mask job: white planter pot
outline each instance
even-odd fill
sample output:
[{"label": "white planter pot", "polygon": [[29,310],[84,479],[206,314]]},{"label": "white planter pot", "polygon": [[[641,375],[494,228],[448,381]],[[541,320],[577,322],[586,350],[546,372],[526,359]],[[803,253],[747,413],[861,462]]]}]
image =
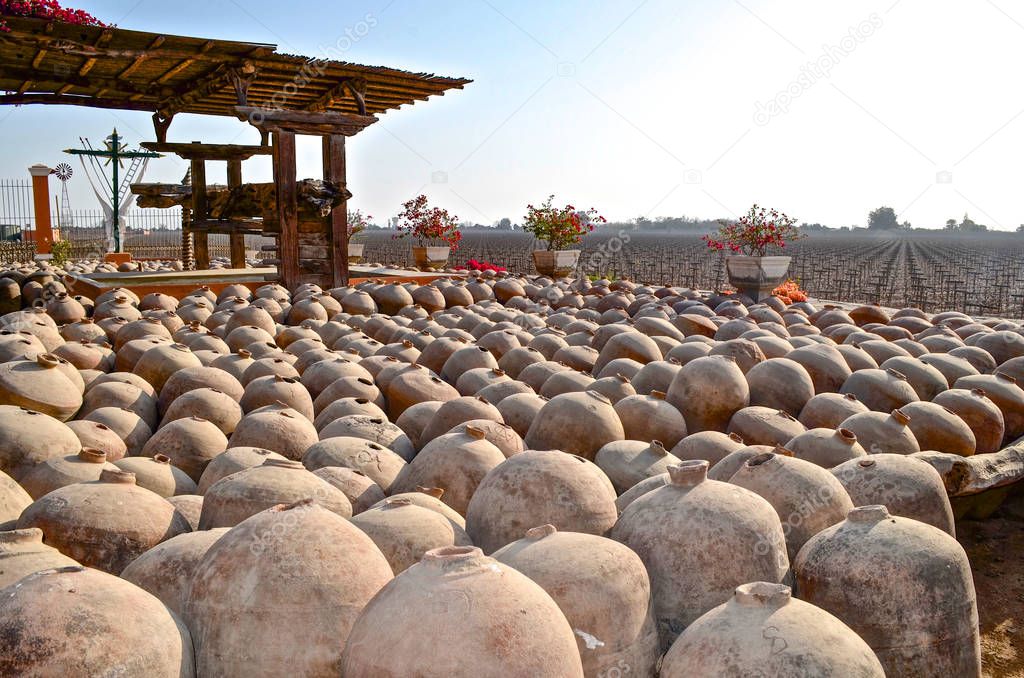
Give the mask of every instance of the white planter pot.
[{"label": "white planter pot", "polygon": [[444,246],[414,246],[412,249],[415,263],[418,268],[444,268],[447,263],[450,253],[450,247]]},{"label": "white planter pot", "polygon": [[534,250],[533,257],[536,269],[542,275],[554,278],[559,278],[567,276],[575,270],[581,253],[581,250]]},{"label": "white planter pot", "polygon": [[757,302],[761,301],[771,296],[773,290],[786,279],[792,257],[786,256],[767,256],[761,257],[741,255],[726,256],[726,267],[730,283],[742,294]]},{"label": "white planter pot", "polygon": [[365,245],[353,243],[349,242],[347,247],[348,251],[347,252],[348,260],[350,264],[354,264],[359,263],[362,259]]}]

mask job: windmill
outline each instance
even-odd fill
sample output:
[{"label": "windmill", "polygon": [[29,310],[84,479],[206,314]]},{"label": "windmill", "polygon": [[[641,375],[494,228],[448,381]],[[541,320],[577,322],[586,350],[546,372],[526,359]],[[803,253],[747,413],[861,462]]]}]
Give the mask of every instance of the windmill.
[{"label": "windmill", "polygon": [[[112,133],[104,142],[105,148],[93,148],[88,139],[79,137],[84,149],[65,149],[65,153],[78,155],[91,187],[103,207],[108,242],[112,240],[112,250],[120,253],[122,238],[122,220],[134,200],[134,196],[130,192],[130,186],[137,179],[141,179],[150,158],[163,157],[155,152],[137,150],[129,150],[123,143],[115,128]],[[123,176],[119,176],[123,160],[128,160],[129,164]],[[111,165],[111,177],[107,177],[105,165]],[[105,158],[107,163],[101,163],[100,158]]]},{"label": "windmill", "polygon": [[67,187],[67,183],[73,175],[73,168],[67,163],[59,163],[51,172],[56,176],[61,183],[61,197],[60,210],[58,214],[58,225],[61,230],[73,227],[73,216],[71,212]]}]

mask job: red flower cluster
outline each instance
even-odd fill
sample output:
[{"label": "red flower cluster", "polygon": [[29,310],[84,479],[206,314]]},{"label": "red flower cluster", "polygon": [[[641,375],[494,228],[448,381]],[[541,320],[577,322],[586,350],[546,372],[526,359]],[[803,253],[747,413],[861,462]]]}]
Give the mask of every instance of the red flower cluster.
[{"label": "red flower cluster", "polygon": [[479,261],[471,258],[467,263],[465,267],[454,267],[458,270],[490,271],[499,272],[505,272],[507,268],[485,261]]},{"label": "red flower cluster", "polygon": [[772,294],[782,299],[788,305],[797,302],[803,302],[807,301],[808,297],[806,292],[800,288],[798,281],[791,279],[787,279],[786,281],[773,290]]},{"label": "red flower cluster", "polygon": [[796,220],[774,209],[765,209],[755,204],[748,213],[735,222],[721,221],[717,239],[708,234],[701,237],[709,247],[720,252],[726,249],[752,256],[763,256],[770,247],[784,248],[787,241],[793,241],[803,237],[794,225]]},{"label": "red flower cluster", "polygon": [[[106,27],[107,25],[89,14],[81,10],[64,8],[55,0],[0,0],[0,16],[13,16],[32,17],[79,25]],[[10,32],[10,28],[0,18],[0,32]]]},{"label": "red flower cluster", "polygon": [[524,218],[524,230],[531,233],[537,238],[545,242],[549,250],[565,249],[569,246],[581,242],[584,235],[594,230],[595,223],[605,223],[606,219],[598,214],[596,209],[577,210],[571,203],[562,208],[552,207],[554,195],[551,195],[539,208],[531,204],[527,206],[528,213]]},{"label": "red flower cluster", "polygon": [[436,242],[440,241],[453,249],[457,248],[462,235],[458,228],[458,221],[456,216],[449,214],[447,210],[436,207],[428,208],[428,200],[425,195],[421,195],[416,198],[403,203],[403,210],[398,216],[403,220],[399,227],[399,233],[393,237],[400,238],[412,235],[422,246],[425,241]]}]

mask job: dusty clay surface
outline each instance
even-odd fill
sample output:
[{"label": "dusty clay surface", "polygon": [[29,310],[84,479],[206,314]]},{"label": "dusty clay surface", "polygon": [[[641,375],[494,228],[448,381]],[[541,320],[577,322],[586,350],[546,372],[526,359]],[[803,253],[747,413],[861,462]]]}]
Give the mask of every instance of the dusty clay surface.
[{"label": "dusty clay surface", "polygon": [[984,676],[993,678],[1024,677],[1024,496],[1019,496],[1007,502],[992,518],[981,521],[967,520],[958,522],[956,526],[958,539],[968,554],[972,567],[978,600]]}]

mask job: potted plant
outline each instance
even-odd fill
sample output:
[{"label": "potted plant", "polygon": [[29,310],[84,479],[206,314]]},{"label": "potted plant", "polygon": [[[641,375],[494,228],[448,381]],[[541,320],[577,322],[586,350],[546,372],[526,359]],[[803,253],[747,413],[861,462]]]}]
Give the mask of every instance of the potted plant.
[{"label": "potted plant", "polygon": [[701,236],[709,247],[718,251],[729,250],[732,254],[726,257],[726,268],[730,283],[741,293],[757,303],[771,296],[774,289],[786,278],[791,260],[789,256],[766,256],[771,248],[784,248],[787,243],[803,237],[794,225],[796,220],[774,209],[767,209],[754,204],[748,213],[735,222],[722,220],[716,237],[709,235]]},{"label": "potted plant", "polygon": [[422,195],[403,203],[403,211],[398,215],[401,220],[398,227],[399,232],[395,237],[401,238],[412,235],[418,243],[412,248],[414,261],[418,268],[442,268],[447,262],[451,249],[457,249],[461,237],[457,217],[449,214],[447,210],[437,207],[429,207],[427,197]]},{"label": "potted plant", "polygon": [[348,249],[347,257],[350,264],[357,264],[361,261],[363,254],[365,245],[362,243],[356,243],[352,242],[352,238],[366,229],[372,216],[368,215],[364,215],[358,210],[347,210],[347,217]]},{"label": "potted plant", "polygon": [[570,203],[561,208],[553,206],[554,195],[550,195],[538,208],[530,203],[523,225],[524,231],[531,233],[545,244],[544,250],[533,250],[533,257],[536,269],[540,274],[551,277],[563,277],[568,275],[576,268],[581,250],[569,248],[582,242],[583,236],[594,230],[594,223],[607,221],[594,209],[578,210]]}]

